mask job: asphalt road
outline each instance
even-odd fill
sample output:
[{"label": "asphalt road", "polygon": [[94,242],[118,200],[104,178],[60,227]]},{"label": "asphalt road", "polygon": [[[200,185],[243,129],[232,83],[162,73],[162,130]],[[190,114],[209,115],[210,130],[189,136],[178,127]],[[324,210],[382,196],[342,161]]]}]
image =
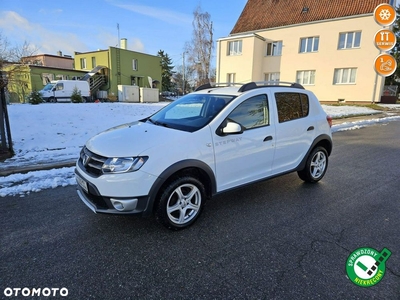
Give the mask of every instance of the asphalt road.
[{"label": "asphalt road", "polygon": [[[74,187],[61,188],[35,193],[25,197],[1,197],[0,220],[1,232],[0,285],[0,299],[26,299],[35,297],[6,297],[11,288],[63,289],[69,293],[64,299],[342,299],[400,299],[400,121],[334,134],[334,148],[327,174],[321,182],[314,185],[304,184],[294,173],[220,195],[209,201],[201,218],[189,229],[177,232],[167,230],[155,223],[154,219],[123,216],[95,215],[78,199]],[[368,288],[356,286],[346,276],[346,261],[351,252],[359,247],[370,247],[380,251],[385,247],[393,253],[386,262],[386,274],[377,285]]]}]

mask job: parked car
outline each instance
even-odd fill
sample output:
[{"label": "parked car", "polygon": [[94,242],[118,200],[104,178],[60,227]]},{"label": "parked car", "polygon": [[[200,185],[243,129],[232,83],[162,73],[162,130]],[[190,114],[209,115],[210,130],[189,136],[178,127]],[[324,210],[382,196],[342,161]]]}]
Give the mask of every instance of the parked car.
[{"label": "parked car", "polygon": [[43,89],[39,91],[41,94],[44,101],[53,103],[58,102],[71,102],[71,97],[75,88],[80,92],[84,102],[89,101],[91,94],[89,84],[87,81],[73,80],[55,80],[57,81],[52,81],[46,85]]},{"label": "parked car", "polygon": [[110,129],[91,138],[83,148],[76,164],[76,177],[79,197],[92,211],[98,213],[154,215],[159,222],[168,228],[176,230],[187,227],[195,222],[202,212],[205,202],[217,194],[263,180],[297,171],[300,178],[306,182],[315,183],[322,179],[328,167],[328,158],[332,150],[331,119],[324,111],[315,95],[296,83],[288,85],[281,83],[275,86],[251,82],[240,86],[221,87],[206,85],[166,106],[156,113],[144,119]]}]

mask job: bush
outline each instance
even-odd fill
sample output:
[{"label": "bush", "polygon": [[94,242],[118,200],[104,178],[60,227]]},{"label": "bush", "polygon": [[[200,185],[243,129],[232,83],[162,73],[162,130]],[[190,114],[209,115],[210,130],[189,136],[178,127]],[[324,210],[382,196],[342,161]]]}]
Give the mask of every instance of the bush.
[{"label": "bush", "polygon": [[83,98],[81,94],[81,91],[75,86],[72,92],[71,99],[72,102],[75,103],[81,103],[83,102]]},{"label": "bush", "polygon": [[29,103],[34,104],[34,105],[39,104],[43,102],[43,99],[41,95],[38,91],[33,91],[28,95],[28,99]]}]

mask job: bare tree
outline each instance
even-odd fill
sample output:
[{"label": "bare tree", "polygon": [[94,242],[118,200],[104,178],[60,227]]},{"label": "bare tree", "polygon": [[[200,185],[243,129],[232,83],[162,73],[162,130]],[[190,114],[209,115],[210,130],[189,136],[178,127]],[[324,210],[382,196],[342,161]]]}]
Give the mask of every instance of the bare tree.
[{"label": "bare tree", "polygon": [[38,48],[32,45],[26,40],[22,45],[12,46],[11,45],[7,37],[5,37],[0,31],[0,68],[2,68],[4,64],[9,63],[23,63],[23,58],[31,56],[37,53]]},{"label": "bare tree", "polygon": [[6,75],[8,83],[8,88],[14,90],[19,96],[20,94],[23,100],[29,91],[29,87],[24,75],[27,71],[27,63],[25,58],[36,54],[39,49],[32,45],[26,41],[21,45],[13,46],[12,47],[7,37],[5,37],[0,31],[0,69],[4,71]]},{"label": "bare tree", "polygon": [[188,63],[191,68],[196,71],[198,77],[197,82],[198,85],[210,82],[210,67],[213,49],[214,49],[213,36],[213,25],[210,14],[207,12],[202,12],[201,8],[199,5],[193,13],[194,19],[192,23],[193,27],[192,39],[191,42],[186,44],[185,51],[188,55]]}]

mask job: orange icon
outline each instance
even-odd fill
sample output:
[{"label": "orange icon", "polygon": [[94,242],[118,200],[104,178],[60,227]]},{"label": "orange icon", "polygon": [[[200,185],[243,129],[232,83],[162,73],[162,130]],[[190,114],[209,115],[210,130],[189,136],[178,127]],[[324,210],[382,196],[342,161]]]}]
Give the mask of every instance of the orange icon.
[{"label": "orange icon", "polygon": [[397,63],[394,57],[391,55],[385,53],[378,56],[375,60],[374,66],[376,71],[379,75],[384,76],[386,77],[391,75],[396,71],[397,67]]},{"label": "orange icon", "polygon": [[397,41],[395,34],[392,31],[388,29],[380,29],[375,35],[374,41],[375,45],[379,50],[386,51],[390,51],[395,45]]},{"label": "orange icon", "polygon": [[374,11],[374,18],[377,23],[382,26],[390,26],[395,21],[396,17],[396,13],[395,9],[390,5],[384,3],[377,6]]}]

